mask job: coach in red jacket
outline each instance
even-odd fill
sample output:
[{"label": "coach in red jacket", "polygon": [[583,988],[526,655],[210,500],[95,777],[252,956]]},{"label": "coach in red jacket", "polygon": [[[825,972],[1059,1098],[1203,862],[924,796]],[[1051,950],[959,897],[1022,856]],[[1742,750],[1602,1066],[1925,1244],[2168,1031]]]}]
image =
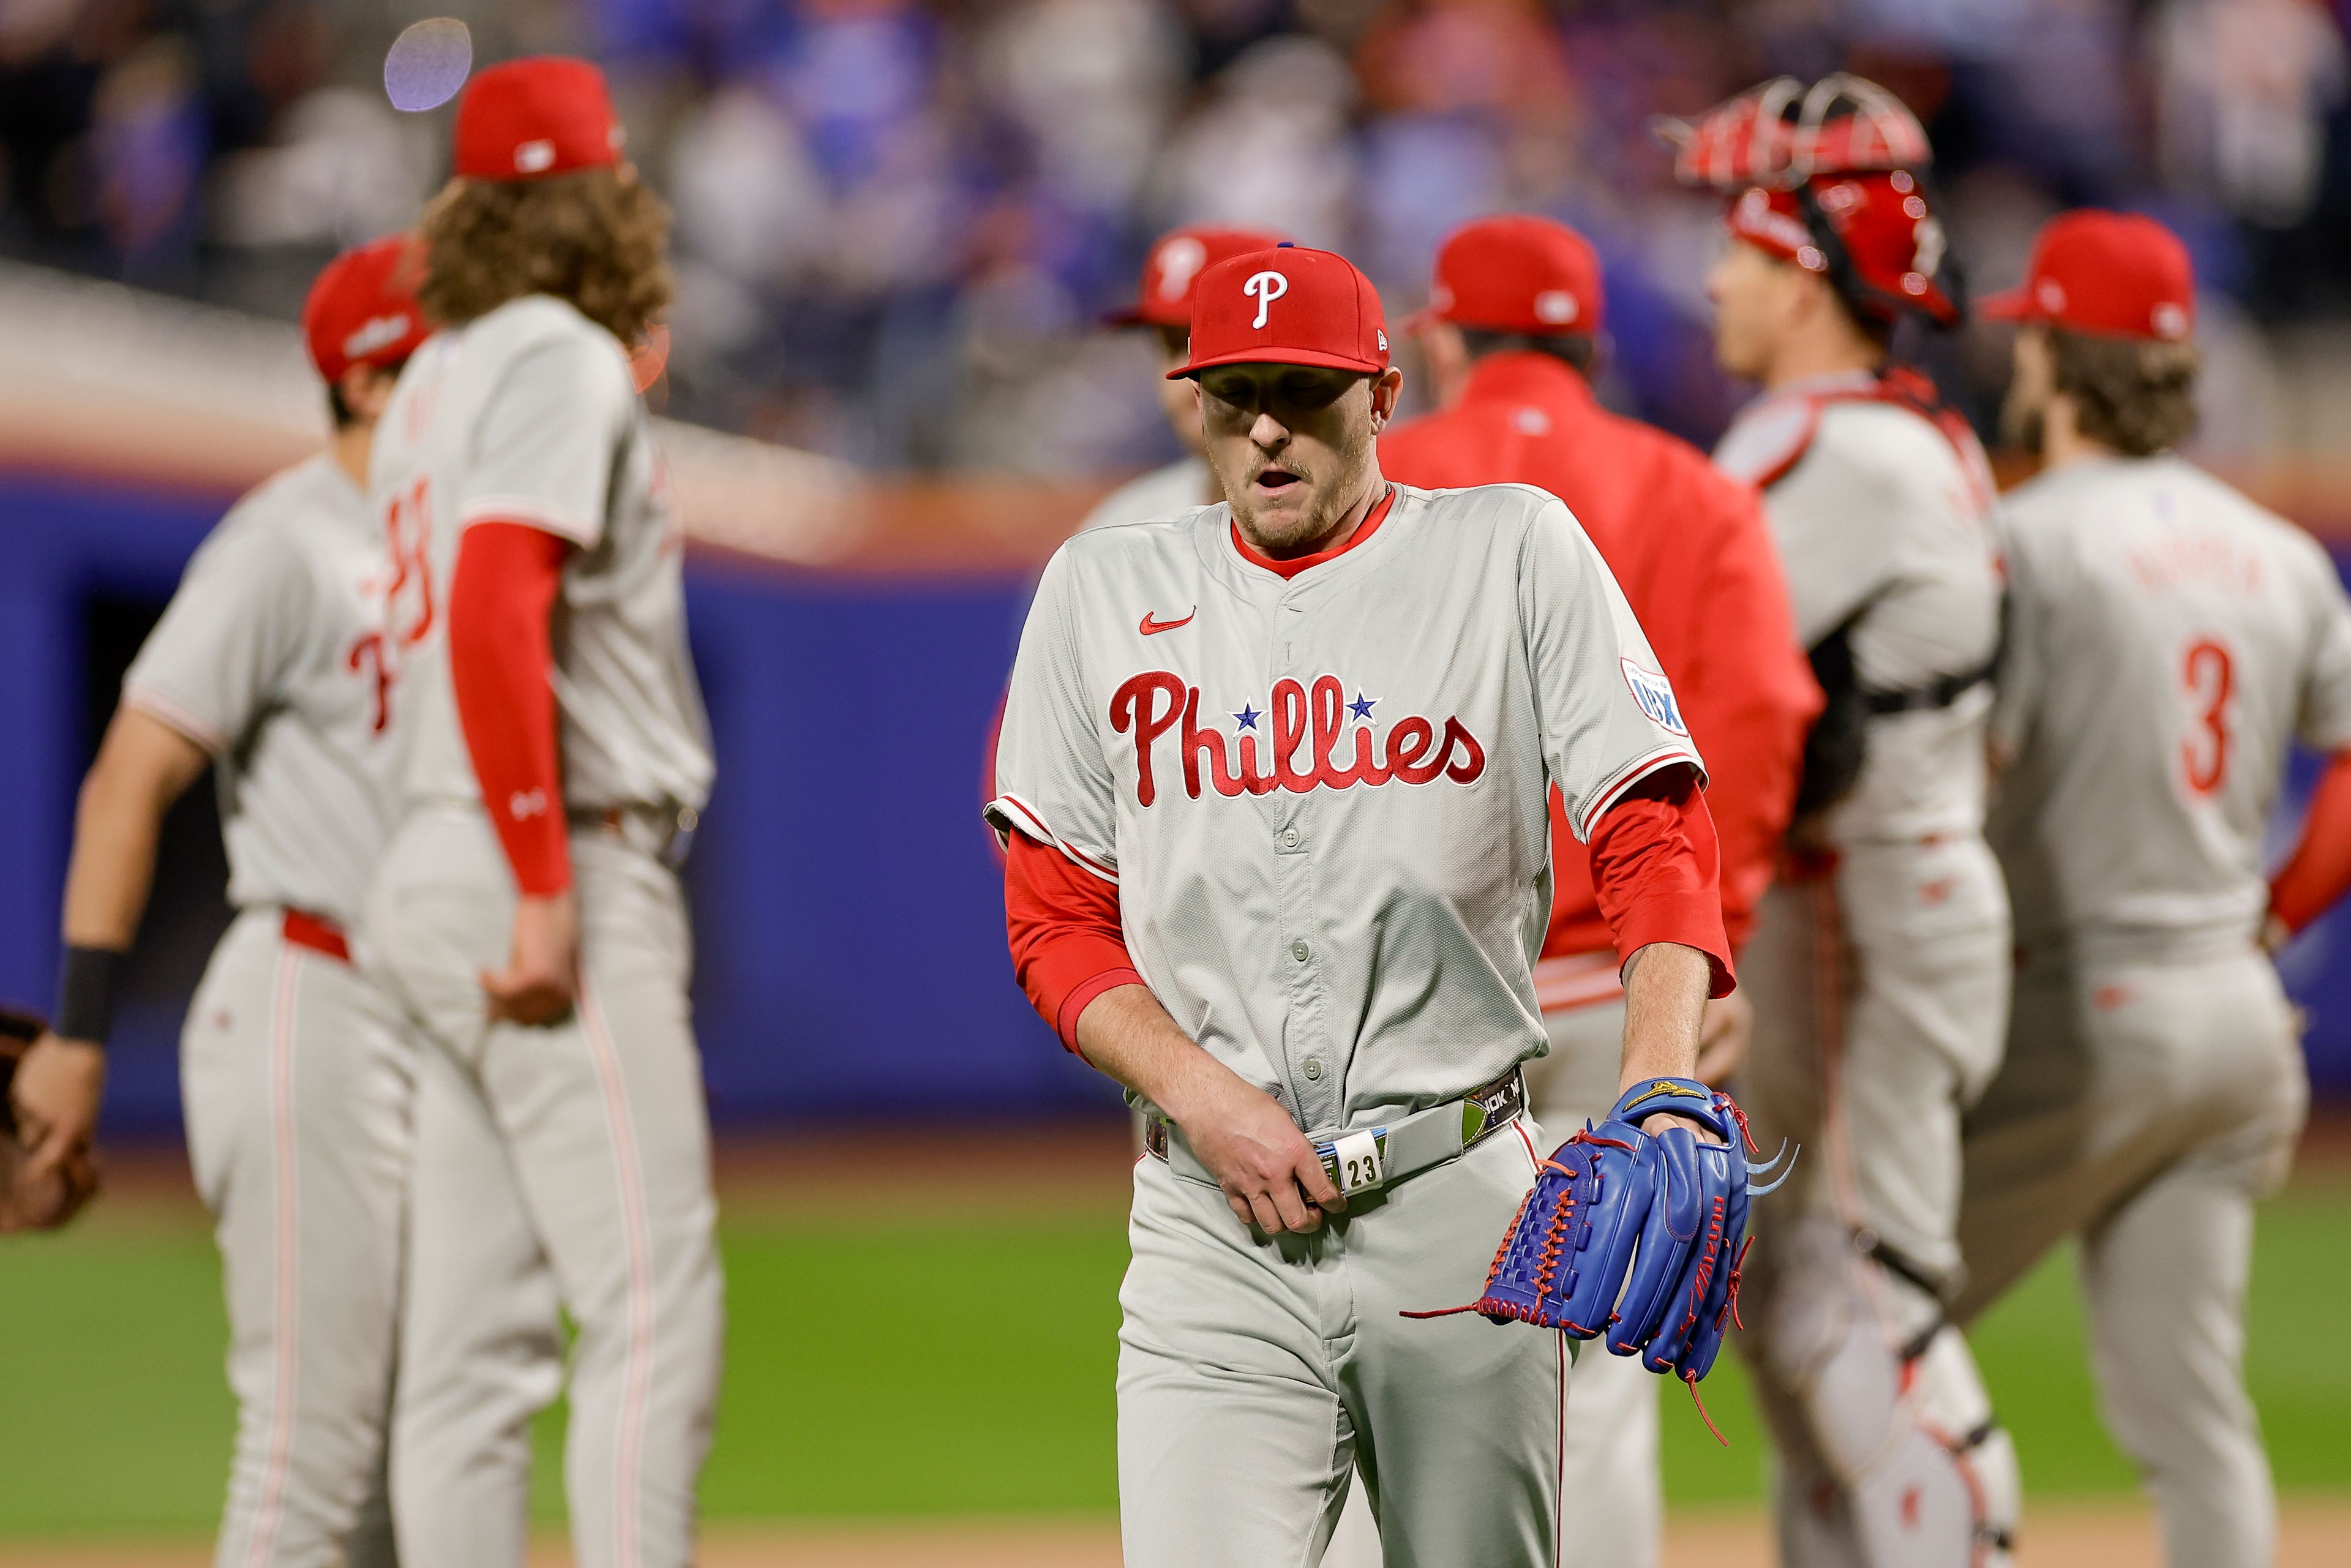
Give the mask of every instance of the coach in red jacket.
[{"label": "coach in red jacket", "polygon": [[[1473,222],[1450,235],[1438,254],[1428,308],[1413,321],[1442,411],[1392,428],[1380,441],[1381,471],[1395,481],[1434,489],[1509,482],[1533,485],[1563,498],[1614,571],[1672,684],[1711,779],[1707,800],[1719,831],[1723,919],[1734,947],[1746,938],[1758,898],[1771,881],[1792,807],[1803,737],[1822,702],[1793,629],[1778,559],[1755,493],[1724,476],[1687,443],[1600,407],[1589,381],[1600,352],[1604,304],[1596,256],[1583,237],[1549,219],[1503,215]],[[1566,830],[1553,793],[1555,906],[1536,979],[1553,1055],[1529,1076],[1541,1122],[1556,1137],[1605,1113],[1616,1091],[1615,1048],[1623,1025],[1619,959],[1595,901],[1585,851]],[[1643,1568],[1658,1558],[1656,1382],[1633,1359],[1587,1355],[1579,1364],[1569,1404],[1568,1494],[1583,1500],[1561,1563]],[[1745,1002],[1736,993],[1710,1006],[1699,1076],[1718,1082],[1744,1051]]]}]

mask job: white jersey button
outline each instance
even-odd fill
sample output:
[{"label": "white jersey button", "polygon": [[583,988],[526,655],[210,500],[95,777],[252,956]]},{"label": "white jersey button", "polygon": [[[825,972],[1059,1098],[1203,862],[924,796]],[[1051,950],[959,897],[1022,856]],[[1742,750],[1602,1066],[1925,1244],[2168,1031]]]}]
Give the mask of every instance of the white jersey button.
[{"label": "white jersey button", "polygon": [[1318,1058],[1309,1057],[1302,1064],[1303,1074],[1310,1082],[1319,1081],[1322,1071],[1322,1065]]},{"label": "white jersey button", "polygon": [[1293,942],[1290,948],[1291,955],[1296,961],[1302,963],[1306,961],[1310,955],[1309,945],[1301,939]]},{"label": "white jersey button", "polygon": [[1300,834],[1297,829],[1293,826],[1285,828],[1280,836],[1280,843],[1286,848],[1295,848],[1300,841]]}]

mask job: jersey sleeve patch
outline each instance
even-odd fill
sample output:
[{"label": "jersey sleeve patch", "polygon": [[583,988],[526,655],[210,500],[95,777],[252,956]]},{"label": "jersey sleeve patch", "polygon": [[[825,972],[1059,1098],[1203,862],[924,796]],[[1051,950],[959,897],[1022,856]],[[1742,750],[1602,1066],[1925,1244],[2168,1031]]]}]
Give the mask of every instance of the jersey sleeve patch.
[{"label": "jersey sleeve patch", "polygon": [[1670,733],[1687,738],[1689,732],[1670,684],[1661,673],[1646,669],[1630,658],[1620,658],[1620,664],[1628,686],[1639,706],[1652,721]]}]

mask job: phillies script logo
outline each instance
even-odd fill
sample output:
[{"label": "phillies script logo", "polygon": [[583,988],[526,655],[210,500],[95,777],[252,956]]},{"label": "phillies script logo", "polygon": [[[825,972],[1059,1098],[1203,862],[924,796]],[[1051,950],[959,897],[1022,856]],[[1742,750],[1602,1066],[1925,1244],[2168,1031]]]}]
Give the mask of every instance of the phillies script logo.
[{"label": "phillies script logo", "polygon": [[[1458,718],[1405,717],[1381,731],[1371,717],[1378,699],[1358,695],[1350,703],[1341,682],[1331,674],[1317,676],[1310,688],[1290,677],[1275,683],[1267,712],[1248,706],[1233,715],[1238,745],[1224,727],[1199,724],[1200,691],[1173,673],[1158,671],[1134,674],[1115,690],[1108,710],[1114,731],[1135,736],[1138,803],[1147,809],[1158,797],[1155,758],[1160,739],[1175,732],[1186,794],[1198,800],[1204,780],[1225,797],[1387,784],[1427,785],[1442,775],[1467,785],[1481,776],[1487,760],[1483,747]],[[1349,743],[1350,761],[1338,758],[1343,743]]]}]

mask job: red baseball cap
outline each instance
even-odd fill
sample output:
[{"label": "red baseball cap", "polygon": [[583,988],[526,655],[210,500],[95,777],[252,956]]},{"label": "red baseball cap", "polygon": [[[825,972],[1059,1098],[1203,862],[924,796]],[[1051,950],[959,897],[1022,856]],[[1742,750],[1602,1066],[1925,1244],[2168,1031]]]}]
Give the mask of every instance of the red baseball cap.
[{"label": "red baseball cap", "polygon": [[430,335],[431,329],[413,292],[420,269],[411,236],[398,234],[338,255],[319,275],[308,295],[302,313],[302,326],[311,359],[322,378],[333,383],[354,365],[395,369]]},{"label": "red baseball cap", "polygon": [[1600,265],[1591,244],[1568,226],[1539,216],[1510,214],[1475,220],[1450,234],[1437,254],[1427,307],[1403,323],[1412,332],[1440,320],[1474,329],[1539,335],[1589,334],[1601,329],[1604,306]]},{"label": "red baseball cap", "polygon": [[624,137],[601,70],[588,61],[562,57],[533,57],[502,63],[479,72],[466,87],[456,110],[454,130],[454,165],[456,175],[469,179],[508,183],[532,180],[616,164]]},{"label": "red baseball cap", "polygon": [[1334,253],[1284,245],[1274,250],[1232,256],[1206,269],[1196,285],[1186,365],[1168,372],[1168,380],[1187,378],[1214,366],[1239,363],[1277,363],[1343,369],[1375,375],[1387,370],[1390,355],[1381,303],[1372,282],[1350,262]]},{"label": "red baseball cap", "polygon": [[1209,225],[1190,225],[1169,231],[1155,242],[1144,265],[1135,303],[1104,315],[1105,324],[1121,327],[1141,326],[1189,327],[1198,278],[1208,267],[1234,256],[1273,248],[1288,242],[1286,236],[1273,231]]},{"label": "red baseball cap", "polygon": [[[1811,181],[1807,189],[1871,299],[1861,301],[1889,319],[1902,310],[1915,311],[1948,327],[1958,322],[1959,312],[1941,281],[1947,238],[1916,177],[1903,170],[1858,173]],[[1832,265],[1806,222],[1798,196],[1791,190],[1750,186],[1731,201],[1724,220],[1731,235],[1780,259],[1826,276]]]},{"label": "red baseball cap", "polygon": [[1980,312],[1988,319],[2052,325],[2087,334],[2168,341],[2187,340],[2194,326],[2195,293],[2192,264],[2185,246],[2162,224],[2143,215],[2092,209],[2064,214],[2049,221],[2038,236],[2022,286],[1982,300]]}]

